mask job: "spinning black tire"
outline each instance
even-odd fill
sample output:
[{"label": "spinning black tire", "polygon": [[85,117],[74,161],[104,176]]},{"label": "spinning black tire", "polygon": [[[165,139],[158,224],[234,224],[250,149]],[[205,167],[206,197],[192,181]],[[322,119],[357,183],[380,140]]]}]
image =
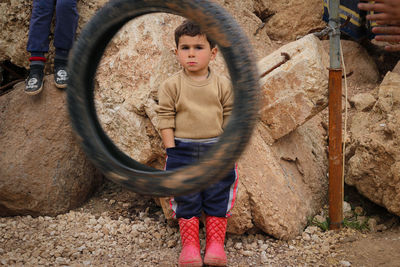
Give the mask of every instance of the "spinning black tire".
[{"label": "spinning black tire", "polygon": [[[257,111],[258,78],[257,71],[253,60],[251,46],[239,26],[225,10],[216,4],[205,0],[113,0],[103,7],[91,20],[83,30],[72,51],[72,58],[69,64],[70,74],[70,81],[67,89],[68,99],[68,107],[73,128],[79,136],[82,147],[95,166],[103,172],[107,178],[126,187],[135,192],[146,195],[159,196],[181,195],[200,190],[219,180],[225,172],[232,168],[248,142],[255,124]],[[94,101],[94,79],[97,67],[108,43],[123,25],[136,17],[155,12],[163,12],[183,16],[199,24],[211,39],[215,40],[227,64],[233,85],[234,95],[234,106],[230,120],[221,138],[211,149],[206,156],[195,164],[173,171],[166,172],[143,165],[131,158],[116,147],[101,127],[96,113]]]}]

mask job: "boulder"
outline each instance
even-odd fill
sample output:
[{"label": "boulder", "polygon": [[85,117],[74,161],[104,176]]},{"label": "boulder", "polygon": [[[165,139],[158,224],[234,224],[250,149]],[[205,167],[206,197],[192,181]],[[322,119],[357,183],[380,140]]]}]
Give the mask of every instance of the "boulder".
[{"label": "boulder", "polygon": [[54,85],[52,76],[46,76],[43,92],[36,96],[26,95],[23,91],[25,84],[20,82],[15,89],[0,97],[0,211],[0,216],[32,214],[30,215],[55,215],[66,212],[79,206],[86,200],[101,182],[102,178],[85,156],[77,142],[71,127],[66,107],[66,93],[57,89]]},{"label": "boulder", "polygon": [[[97,74],[95,95],[97,112],[103,128],[108,135],[121,150],[139,162],[159,168],[163,168],[164,153],[161,140],[154,125],[157,125],[157,117],[155,112],[158,88],[162,81],[178,70],[179,66],[175,59],[173,30],[181,23],[182,17],[166,14],[157,14],[150,16],[143,16],[125,25],[111,41],[100,63]],[[167,32],[171,34],[159,34]]]},{"label": "boulder", "polygon": [[0,28],[2,29],[0,32],[0,62],[7,60],[9,60],[14,64],[23,67],[28,67],[29,65],[28,59],[29,55],[26,51],[26,47],[27,43],[29,26],[29,19],[31,15],[32,1],[26,0],[19,1],[0,1]]},{"label": "boulder", "polygon": [[354,96],[350,99],[350,103],[355,107],[357,111],[366,111],[372,108],[376,101],[375,97],[372,94],[368,93],[361,93]]},{"label": "boulder", "polygon": [[283,46],[258,62],[258,67],[261,78],[262,92],[261,98],[262,104],[260,111],[260,119],[267,127],[271,136],[276,140],[286,135],[304,123],[318,113],[328,105],[328,72],[326,68],[329,63],[328,55],[324,50],[321,41],[313,35],[308,35],[299,40]]},{"label": "boulder", "polygon": [[345,178],[345,182],[350,185],[355,186],[360,193],[375,203],[384,207],[392,213],[400,216],[400,93],[398,89],[400,86],[400,74],[388,72],[381,84],[374,93],[377,94],[378,98],[373,108],[367,111],[357,110],[351,119],[350,131],[351,135],[351,140],[346,153],[349,159]]},{"label": "boulder", "polygon": [[[372,56],[368,54],[367,50],[357,42],[349,40],[341,40],[341,46],[343,51],[343,55],[346,71],[347,76],[348,74],[347,80],[349,87],[356,88],[354,92],[360,91],[359,87],[364,88],[371,85],[375,85],[380,79],[380,75],[378,69],[374,60]],[[329,54],[329,41],[327,40],[322,41],[325,51]],[[343,82],[343,93],[345,88]]]},{"label": "boulder", "polygon": [[[260,124],[253,136],[251,143],[239,161],[239,174],[241,178],[242,186],[240,193],[248,195],[250,212],[254,225],[265,232],[279,239],[293,239],[302,232],[307,223],[307,218],[315,215],[326,202],[328,182],[326,174],[327,170],[327,157],[324,138],[326,134],[321,124],[321,118],[317,116],[271,146],[268,141],[266,129]],[[241,218],[241,214],[235,214],[231,221]]]},{"label": "boulder", "polygon": [[274,40],[293,41],[300,37],[304,36],[311,32],[321,30],[326,27],[326,23],[322,21],[323,9],[323,1],[317,0],[307,0],[303,1],[289,0],[255,0],[259,3],[259,7],[264,7],[264,12],[268,12],[269,14],[273,14],[266,22],[266,30],[269,37]]},{"label": "boulder", "polygon": [[392,72],[400,74],[400,60],[395,66],[392,71]]},{"label": "boulder", "polygon": [[[18,66],[28,68],[29,64],[28,58],[29,54],[26,50],[32,6],[32,1],[25,0],[19,1],[0,1],[0,27],[2,30],[0,33],[0,62],[7,60]],[[257,30],[262,22],[260,18],[255,15],[257,1],[253,0],[239,1],[232,1],[214,0],[218,3],[226,8],[238,21],[248,35],[251,43],[256,48],[255,55],[258,59],[273,51],[271,42],[266,32],[266,27]],[[84,0],[77,1],[79,18],[76,36],[78,37],[82,29],[99,8],[109,1],[107,0],[98,0],[94,1]],[[53,59],[55,50],[52,44],[54,35],[50,34],[50,42],[49,53],[47,54],[48,62],[53,62]],[[51,72],[50,64],[47,64],[46,71]],[[164,32],[153,32],[149,34],[153,34],[159,35]],[[143,16],[153,18],[154,14]],[[54,22],[53,20],[52,31],[54,28]],[[135,39],[132,35],[132,40]],[[139,39],[144,37],[142,35]]]}]

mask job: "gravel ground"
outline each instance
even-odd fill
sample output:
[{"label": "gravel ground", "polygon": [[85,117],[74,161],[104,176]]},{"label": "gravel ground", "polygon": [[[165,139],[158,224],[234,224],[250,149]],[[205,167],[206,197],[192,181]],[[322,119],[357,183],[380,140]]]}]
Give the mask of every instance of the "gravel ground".
[{"label": "gravel ground", "polygon": [[[103,189],[98,193],[83,207],[56,217],[38,217],[24,216],[0,218],[0,265],[9,266],[176,266],[180,248],[179,232],[176,223],[166,221],[160,207],[158,207],[152,198],[141,196],[110,183],[106,183]],[[346,244],[368,237],[366,233],[346,228],[339,231],[328,231],[324,232],[316,226],[309,226],[301,236],[294,240],[288,241],[280,241],[260,232],[255,232],[244,235],[237,235],[227,234],[226,245],[229,266],[356,266],[346,259],[347,252],[342,249]],[[200,233],[203,249],[205,233],[202,229]]]}]

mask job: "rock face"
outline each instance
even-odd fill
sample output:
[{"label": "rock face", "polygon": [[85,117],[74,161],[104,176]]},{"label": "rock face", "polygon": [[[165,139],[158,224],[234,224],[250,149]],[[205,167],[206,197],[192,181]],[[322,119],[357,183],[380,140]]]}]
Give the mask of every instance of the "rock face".
[{"label": "rock face", "polygon": [[[358,43],[354,41],[346,40],[341,40],[341,45],[343,52],[344,60],[349,87],[362,87],[367,86],[371,84],[375,84],[379,81],[380,77],[378,69],[374,61],[371,56],[367,53],[366,49]],[[326,40],[322,41],[325,51],[329,54],[329,42],[330,41]]]},{"label": "rock face", "polygon": [[350,127],[351,139],[351,143],[347,151],[347,156],[349,159],[345,182],[356,187],[360,193],[367,197],[372,201],[384,207],[392,213],[400,216],[400,105],[400,93],[398,89],[400,85],[400,74],[389,72],[374,93],[377,97],[372,109],[358,109],[352,118],[352,122]]},{"label": "rock face", "polygon": [[292,239],[301,233],[307,222],[307,218],[314,215],[321,208],[321,204],[325,203],[327,194],[327,180],[326,176],[327,160],[323,138],[325,131],[321,126],[321,117],[316,117],[287,136],[270,146],[268,142],[268,133],[261,124],[253,135],[251,143],[239,161],[239,175],[241,182],[239,189],[239,195],[246,195],[248,210],[243,211],[241,207],[233,209],[233,216],[228,223],[242,225],[243,230],[248,230],[243,226],[250,225],[249,223],[243,225],[241,221],[245,218],[247,213],[251,214],[253,224],[267,233],[279,239]]},{"label": "rock face", "polygon": [[24,83],[18,84],[14,90],[0,97],[0,216],[24,214],[39,215],[54,215],[66,212],[82,204],[102,180],[102,176],[97,173],[93,166],[89,163],[77,142],[70,126],[69,118],[66,109],[66,101],[65,92],[57,90],[53,84],[52,76],[46,76],[43,92],[39,95],[34,97],[26,95],[23,91]]},{"label": "rock face", "polygon": [[328,84],[328,73],[326,69],[329,59],[327,54],[324,50],[321,41],[313,35],[309,35],[295,42],[290,43],[280,48],[258,62],[258,67],[261,75],[260,84],[262,84],[262,107],[260,111],[260,116],[261,120],[267,127],[271,136],[276,140],[286,135],[311,118],[327,106]]},{"label": "rock face", "polygon": [[276,40],[280,40],[293,41],[297,38],[306,35],[311,32],[325,27],[325,23],[322,21],[323,9],[323,1],[317,0],[295,1],[297,0],[259,0],[261,6],[263,6],[265,11],[274,14],[266,23],[267,33],[270,38]]},{"label": "rock face", "polygon": [[[269,35],[276,40],[294,41],[297,36],[304,36],[312,30],[318,28],[322,28],[325,24],[321,20],[323,8],[321,0],[308,0],[300,2],[292,0],[288,1],[284,0],[273,1],[257,0],[245,0],[241,1],[221,0],[214,0],[218,3],[225,7],[240,24],[249,37],[251,43],[255,48],[256,58],[260,59],[274,50]],[[32,5],[32,1],[24,0],[17,1],[11,0],[0,2],[0,27],[2,30],[0,33],[0,61],[9,60],[16,65],[27,68],[29,65],[28,58],[29,54],[26,52],[26,48]],[[79,23],[77,31],[77,37],[81,30],[95,12],[107,2],[107,0],[97,0],[95,1],[85,0],[78,1]],[[49,62],[53,62],[54,48],[50,43],[50,50],[48,56]],[[54,41],[51,34],[50,42]]]}]

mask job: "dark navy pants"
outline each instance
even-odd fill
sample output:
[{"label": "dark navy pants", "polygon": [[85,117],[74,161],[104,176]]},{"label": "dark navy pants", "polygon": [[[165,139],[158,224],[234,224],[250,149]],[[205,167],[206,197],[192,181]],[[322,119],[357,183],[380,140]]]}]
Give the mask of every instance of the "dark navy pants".
[{"label": "dark navy pants", "polygon": [[27,51],[32,52],[48,52],[49,48],[49,37],[51,23],[55,7],[56,21],[54,35],[54,47],[64,50],[70,50],[73,44],[76,30],[78,23],[77,0],[33,0],[33,6],[28,38]]},{"label": "dark navy pants", "polygon": [[[238,182],[237,168],[235,167],[223,179],[200,192],[172,198],[170,202],[171,208],[174,212],[174,217],[188,219],[195,216],[200,217],[203,210],[206,215],[218,217],[229,217],[230,213],[229,212],[232,208],[236,199]],[[166,170],[173,170],[190,164],[198,160],[213,144],[211,143],[183,142],[184,141],[175,140],[176,147],[167,149],[167,153]]]}]

